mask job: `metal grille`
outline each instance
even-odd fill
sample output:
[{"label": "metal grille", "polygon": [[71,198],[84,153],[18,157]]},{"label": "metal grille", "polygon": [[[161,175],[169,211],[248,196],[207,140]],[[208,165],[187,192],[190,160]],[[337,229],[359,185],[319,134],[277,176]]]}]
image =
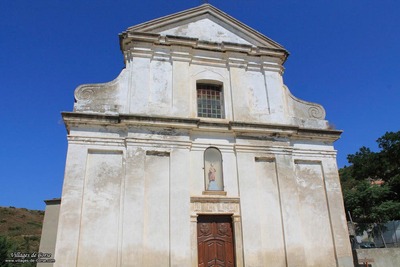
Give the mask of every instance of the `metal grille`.
[{"label": "metal grille", "polygon": [[197,99],[198,115],[199,117],[218,118],[223,118],[223,102],[222,87],[219,85],[201,84],[197,84]]}]

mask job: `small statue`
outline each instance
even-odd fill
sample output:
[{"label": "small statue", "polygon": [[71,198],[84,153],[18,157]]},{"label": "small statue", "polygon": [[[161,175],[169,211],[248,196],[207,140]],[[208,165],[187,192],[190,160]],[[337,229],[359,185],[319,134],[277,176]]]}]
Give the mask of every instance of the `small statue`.
[{"label": "small statue", "polygon": [[216,180],[216,170],[213,164],[211,162],[210,167],[208,173],[209,184],[208,185],[208,190],[219,190],[219,189],[215,180]]}]

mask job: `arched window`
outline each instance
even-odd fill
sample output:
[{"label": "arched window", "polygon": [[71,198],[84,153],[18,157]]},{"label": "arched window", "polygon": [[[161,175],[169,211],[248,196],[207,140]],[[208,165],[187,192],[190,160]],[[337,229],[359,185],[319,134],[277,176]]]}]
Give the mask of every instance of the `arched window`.
[{"label": "arched window", "polygon": [[213,191],[223,191],[224,189],[223,179],[222,156],[220,151],[217,148],[211,147],[205,150],[204,155],[204,162],[205,180],[205,184],[206,190]]},{"label": "arched window", "polygon": [[217,118],[224,118],[224,110],[223,95],[222,84],[212,83],[207,83],[199,82],[196,84],[197,94],[197,107],[198,117]]}]

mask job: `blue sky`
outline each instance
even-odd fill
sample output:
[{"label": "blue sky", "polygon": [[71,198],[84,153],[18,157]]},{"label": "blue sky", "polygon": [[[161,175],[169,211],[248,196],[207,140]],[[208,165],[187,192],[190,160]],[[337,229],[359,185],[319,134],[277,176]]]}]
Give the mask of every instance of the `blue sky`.
[{"label": "blue sky", "polygon": [[[44,209],[43,199],[60,198],[67,150],[66,131],[60,115],[60,111],[72,111],[74,90],[79,84],[107,82],[115,78],[123,68],[123,58],[119,48],[118,34],[133,25],[200,5],[204,1],[196,0],[174,1],[72,0],[68,1],[52,0],[31,1],[27,0],[0,0],[0,83],[1,95],[0,116],[2,124],[0,130],[0,206],[12,206],[36,209]],[[211,4],[281,44],[291,53],[285,65],[284,81],[294,95],[299,98],[322,104],[326,110],[328,120],[339,129],[344,130],[342,138],[334,144],[338,152],[338,163],[341,168],[347,163],[346,156],[357,151],[362,145],[377,149],[375,140],[386,132],[400,130],[400,76],[400,1],[339,0],[333,1],[316,0],[300,1],[210,0]]]}]

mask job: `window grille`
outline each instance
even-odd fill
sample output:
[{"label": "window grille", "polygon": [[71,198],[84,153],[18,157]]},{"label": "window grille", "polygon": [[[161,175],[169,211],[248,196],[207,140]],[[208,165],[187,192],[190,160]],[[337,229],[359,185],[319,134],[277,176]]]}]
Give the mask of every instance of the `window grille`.
[{"label": "window grille", "polygon": [[206,84],[197,84],[197,103],[198,117],[219,118],[224,118],[223,102],[222,85]]}]

